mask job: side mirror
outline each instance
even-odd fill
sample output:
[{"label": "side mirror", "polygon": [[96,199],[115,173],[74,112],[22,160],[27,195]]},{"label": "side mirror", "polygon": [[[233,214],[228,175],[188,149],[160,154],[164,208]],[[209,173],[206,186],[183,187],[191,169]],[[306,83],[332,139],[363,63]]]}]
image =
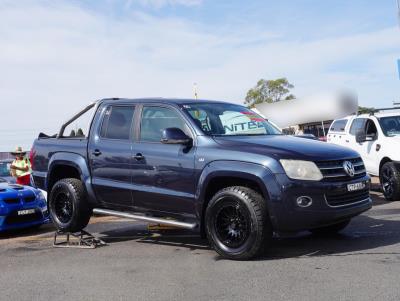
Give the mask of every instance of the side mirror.
[{"label": "side mirror", "polygon": [[177,128],[166,128],[165,130],[164,128],[162,135],[161,142],[165,144],[177,144],[188,145],[192,143],[192,139],[185,134],[181,129]]},{"label": "side mirror", "polygon": [[356,132],[356,141],[357,143],[361,143],[367,141],[367,137],[365,132],[364,130],[360,130]]}]

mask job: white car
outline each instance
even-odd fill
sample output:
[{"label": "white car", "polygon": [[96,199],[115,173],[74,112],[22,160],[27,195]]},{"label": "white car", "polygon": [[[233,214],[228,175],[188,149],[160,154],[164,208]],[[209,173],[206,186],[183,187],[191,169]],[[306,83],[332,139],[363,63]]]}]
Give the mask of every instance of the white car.
[{"label": "white car", "polygon": [[379,176],[381,185],[386,199],[390,201],[400,200],[400,112],[392,112],[357,115],[353,115],[333,121],[327,136],[327,142],[345,146],[357,151],[361,155],[368,173],[374,176]]}]

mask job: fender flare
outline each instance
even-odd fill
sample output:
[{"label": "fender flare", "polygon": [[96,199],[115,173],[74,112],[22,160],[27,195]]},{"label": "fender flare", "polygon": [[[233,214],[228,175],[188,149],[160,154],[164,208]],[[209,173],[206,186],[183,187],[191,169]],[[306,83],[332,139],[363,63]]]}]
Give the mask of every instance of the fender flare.
[{"label": "fender flare", "polygon": [[45,183],[48,193],[50,193],[49,189],[49,180],[54,169],[58,166],[69,166],[74,168],[78,171],[81,180],[85,188],[89,198],[89,202],[91,203],[95,202],[96,198],[91,184],[91,176],[86,159],[81,155],[73,153],[63,152],[59,152],[54,154],[49,161],[48,174],[46,178],[46,183]]},{"label": "fender flare", "polygon": [[275,178],[275,176],[269,168],[259,164],[237,161],[222,160],[220,161],[214,161],[207,164],[202,171],[199,178],[195,196],[196,200],[196,213],[200,221],[203,221],[203,216],[207,202],[209,202],[205,198],[207,187],[211,180],[220,177],[237,177],[256,182],[261,189],[263,195],[266,201],[267,209],[271,219],[274,219],[274,211],[270,201],[280,199],[280,187]]}]

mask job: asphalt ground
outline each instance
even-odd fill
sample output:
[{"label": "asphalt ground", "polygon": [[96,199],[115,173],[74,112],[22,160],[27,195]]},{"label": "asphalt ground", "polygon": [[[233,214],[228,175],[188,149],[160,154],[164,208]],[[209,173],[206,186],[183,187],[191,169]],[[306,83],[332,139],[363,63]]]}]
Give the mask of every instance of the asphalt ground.
[{"label": "asphalt ground", "polygon": [[93,217],[87,230],[104,240],[108,245],[95,249],[64,249],[52,247],[54,230],[50,224],[41,228],[0,234],[0,300],[292,300],[400,300],[400,202],[387,203],[379,192],[372,192],[374,205],[371,210],[354,219],[342,234],[333,237],[317,238],[306,232],[286,237],[274,238],[267,252],[257,260],[242,262],[222,259],[208,246],[207,242],[186,231],[176,230],[149,231],[146,224],[110,217]]}]

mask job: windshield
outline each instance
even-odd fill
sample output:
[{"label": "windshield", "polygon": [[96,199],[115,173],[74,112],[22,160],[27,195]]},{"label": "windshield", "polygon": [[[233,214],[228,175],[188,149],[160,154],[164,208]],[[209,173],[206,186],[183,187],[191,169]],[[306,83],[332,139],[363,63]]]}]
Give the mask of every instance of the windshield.
[{"label": "windshield", "polygon": [[9,167],[10,163],[2,162],[0,162],[0,177],[5,177],[10,176]]},{"label": "windshield", "polygon": [[386,117],[381,117],[379,120],[383,133],[387,136],[389,136],[400,135],[400,116],[390,116]]},{"label": "windshield", "polygon": [[248,135],[278,135],[282,134],[279,130],[259,115],[247,108],[239,105],[220,103],[194,103],[183,105],[183,109],[189,114],[194,121],[203,131],[206,135],[217,136]]}]

